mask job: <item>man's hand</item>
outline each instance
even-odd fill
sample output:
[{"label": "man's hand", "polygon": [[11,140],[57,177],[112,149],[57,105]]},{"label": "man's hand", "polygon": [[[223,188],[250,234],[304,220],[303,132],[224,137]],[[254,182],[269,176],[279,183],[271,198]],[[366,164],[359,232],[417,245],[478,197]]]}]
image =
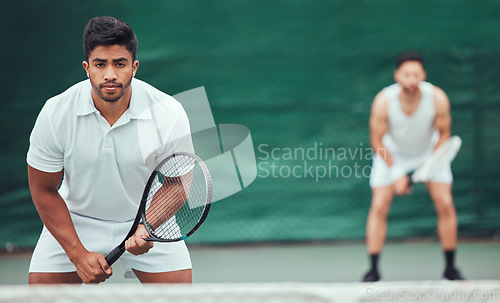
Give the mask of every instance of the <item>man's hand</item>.
[{"label": "man's hand", "polygon": [[145,228],[141,223],[134,234],[134,235],[129,238],[125,243],[125,247],[127,251],[135,255],[141,255],[148,252],[153,246],[153,242],[144,240],[149,237],[149,235]]},{"label": "man's hand", "polygon": [[398,195],[404,195],[409,194],[412,192],[412,188],[413,187],[409,186],[410,177],[408,175],[404,175],[399,178],[396,181],[393,185],[393,189],[395,194]]},{"label": "man's hand", "polygon": [[72,261],[76,267],[78,276],[80,277],[85,284],[94,283],[99,283],[103,282],[107,279],[112,275],[112,268],[108,264],[103,254],[85,251],[80,253],[72,259]]}]

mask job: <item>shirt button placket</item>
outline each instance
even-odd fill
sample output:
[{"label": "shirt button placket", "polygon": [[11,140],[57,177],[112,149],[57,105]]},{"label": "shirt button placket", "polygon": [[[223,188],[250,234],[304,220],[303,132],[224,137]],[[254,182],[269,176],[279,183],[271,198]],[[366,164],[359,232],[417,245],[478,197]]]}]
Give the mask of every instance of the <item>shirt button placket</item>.
[{"label": "shirt button placket", "polygon": [[113,142],[112,138],[111,133],[110,131],[107,131],[105,137],[105,149],[113,149]]}]

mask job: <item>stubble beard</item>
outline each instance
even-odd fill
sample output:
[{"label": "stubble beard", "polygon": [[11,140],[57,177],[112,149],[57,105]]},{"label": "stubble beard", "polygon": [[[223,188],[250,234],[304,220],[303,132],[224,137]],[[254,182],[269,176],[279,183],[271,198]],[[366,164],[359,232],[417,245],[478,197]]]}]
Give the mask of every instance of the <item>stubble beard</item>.
[{"label": "stubble beard", "polygon": [[[118,101],[125,93],[129,88],[130,87],[133,76],[132,75],[125,85],[120,83],[112,81],[99,84],[97,84],[90,79],[91,83],[93,89],[100,98],[106,102],[112,103]],[[102,88],[107,85],[115,85],[121,88],[121,91],[115,96],[106,96],[104,92],[103,94]]]}]

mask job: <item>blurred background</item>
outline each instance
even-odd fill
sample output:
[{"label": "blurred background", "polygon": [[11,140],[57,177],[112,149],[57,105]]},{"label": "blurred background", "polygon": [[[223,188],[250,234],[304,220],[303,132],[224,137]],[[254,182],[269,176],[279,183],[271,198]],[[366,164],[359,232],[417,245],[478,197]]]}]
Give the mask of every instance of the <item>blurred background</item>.
[{"label": "blurred background", "polygon": [[[85,78],[83,67],[82,32],[88,20],[98,15],[112,15],[130,24],[139,38],[138,59],[140,63],[137,77],[172,95],[201,86],[205,87],[216,123],[233,123],[248,126],[252,136],[258,168],[257,179],[241,192],[214,204],[206,223],[189,241],[191,246],[315,243],[354,241],[362,255],[366,219],[371,197],[368,179],[370,164],[368,122],[371,102],[378,91],[394,82],[392,76],[397,55],[404,50],[413,49],[422,52],[427,63],[428,81],[442,88],[451,100],[454,133],[462,138],[463,146],[452,166],[455,180],[453,189],[461,239],[495,241],[500,237],[499,161],[500,135],[500,3],[492,0],[477,2],[462,0],[423,1],[373,0],[297,1],[170,1],[100,0],[78,1],[31,0],[5,2],[0,13],[2,71],[0,83],[4,101],[0,115],[2,168],[0,187],[0,251],[29,251],[36,244],[42,224],[31,201],[27,180],[25,159],[32,127],[45,101]],[[435,210],[422,185],[416,187],[412,195],[395,199],[390,214],[388,236],[390,240],[426,239],[432,241],[437,239]]]}]

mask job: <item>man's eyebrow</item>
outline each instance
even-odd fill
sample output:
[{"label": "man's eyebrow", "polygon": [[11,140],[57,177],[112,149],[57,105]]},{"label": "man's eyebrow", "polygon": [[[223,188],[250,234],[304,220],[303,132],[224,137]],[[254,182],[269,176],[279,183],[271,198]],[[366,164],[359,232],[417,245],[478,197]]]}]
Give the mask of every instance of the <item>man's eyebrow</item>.
[{"label": "man's eyebrow", "polygon": [[122,58],[113,59],[113,62],[116,63],[117,62],[128,61],[128,59],[124,57],[120,57]]},{"label": "man's eyebrow", "polygon": [[[124,57],[119,57],[121,58],[114,59],[111,61],[115,63],[117,62],[128,61],[128,59]],[[96,62],[107,62],[107,60],[99,58],[95,58],[91,61]]]}]

